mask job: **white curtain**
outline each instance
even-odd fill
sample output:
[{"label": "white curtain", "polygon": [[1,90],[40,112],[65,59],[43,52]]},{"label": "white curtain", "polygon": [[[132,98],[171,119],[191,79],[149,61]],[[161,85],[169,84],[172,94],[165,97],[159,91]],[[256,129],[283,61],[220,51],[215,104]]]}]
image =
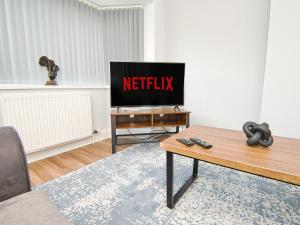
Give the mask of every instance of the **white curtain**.
[{"label": "white curtain", "polygon": [[58,84],[89,85],[95,85],[104,86],[109,85],[109,60],[118,60],[139,61],[143,59],[143,9],[138,7],[134,8],[110,9],[97,9],[76,0],[0,0],[0,83],[15,84],[44,84],[47,79],[47,71],[45,67],[41,67],[38,63],[39,58],[44,55],[53,60],[60,68],[57,78]]}]

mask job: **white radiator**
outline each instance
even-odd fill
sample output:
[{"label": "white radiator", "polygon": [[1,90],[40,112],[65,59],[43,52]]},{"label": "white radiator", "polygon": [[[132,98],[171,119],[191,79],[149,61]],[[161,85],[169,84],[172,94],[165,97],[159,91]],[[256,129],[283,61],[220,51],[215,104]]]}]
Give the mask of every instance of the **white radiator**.
[{"label": "white radiator", "polygon": [[24,145],[26,154],[27,153],[38,151],[54,146],[81,139],[92,135],[91,101],[90,96],[88,92],[77,91],[75,92],[41,93],[6,95],[1,96],[1,102],[2,116],[4,125],[14,126],[18,132]]}]

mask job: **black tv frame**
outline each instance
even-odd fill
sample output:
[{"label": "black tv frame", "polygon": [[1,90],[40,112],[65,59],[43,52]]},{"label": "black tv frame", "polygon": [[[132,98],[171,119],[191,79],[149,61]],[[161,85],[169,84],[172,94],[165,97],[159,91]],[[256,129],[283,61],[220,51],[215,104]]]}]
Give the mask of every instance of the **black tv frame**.
[{"label": "black tv frame", "polygon": [[[128,105],[116,106],[112,106],[112,100],[111,83],[111,78],[110,80],[110,104],[111,108],[117,108],[118,112],[121,107],[160,107],[165,106],[167,107],[174,106],[174,110],[178,109],[178,111],[180,111],[179,106],[184,106],[185,90],[184,86],[183,89],[183,104],[175,104],[177,105],[172,104],[156,105]],[[111,62],[132,63],[141,63],[141,64],[145,63],[162,64],[184,64],[184,80],[185,78],[185,63],[183,62],[160,62],[140,61],[110,61],[111,64]],[[110,65],[109,67],[109,75],[110,73]]]}]

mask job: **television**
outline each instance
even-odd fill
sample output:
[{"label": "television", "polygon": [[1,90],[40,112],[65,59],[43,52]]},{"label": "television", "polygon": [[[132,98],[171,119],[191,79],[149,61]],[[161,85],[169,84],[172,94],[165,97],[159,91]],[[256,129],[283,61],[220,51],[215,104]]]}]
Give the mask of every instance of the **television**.
[{"label": "television", "polygon": [[158,106],[180,106],[184,104],[184,85],[185,63],[163,63],[141,62],[110,62],[110,76],[111,107]]}]

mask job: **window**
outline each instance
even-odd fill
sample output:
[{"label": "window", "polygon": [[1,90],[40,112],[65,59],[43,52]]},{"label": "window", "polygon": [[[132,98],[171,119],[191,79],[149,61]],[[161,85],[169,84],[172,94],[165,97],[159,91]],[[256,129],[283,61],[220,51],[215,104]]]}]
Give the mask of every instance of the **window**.
[{"label": "window", "polygon": [[141,7],[106,9],[101,9],[90,6],[76,0],[0,0],[0,83],[5,84],[44,84],[48,79],[46,67],[41,67],[38,62],[41,56],[46,56],[50,59],[54,60],[60,69],[56,80],[60,84],[85,85],[94,85],[105,86],[109,85],[109,61],[116,60],[138,61],[143,60],[143,10]]}]

